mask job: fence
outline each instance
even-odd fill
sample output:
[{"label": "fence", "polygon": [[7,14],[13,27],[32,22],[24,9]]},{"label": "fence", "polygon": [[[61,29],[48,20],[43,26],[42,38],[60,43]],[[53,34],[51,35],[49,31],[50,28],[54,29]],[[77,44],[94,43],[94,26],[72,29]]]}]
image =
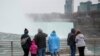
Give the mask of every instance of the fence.
[{"label": "fence", "polygon": [[[23,52],[20,44],[20,41],[0,41],[0,56],[23,56]],[[86,40],[86,43],[87,47],[86,45],[87,48],[85,52],[86,52],[86,55],[95,56],[100,56],[100,47],[99,42],[100,44],[100,39],[98,38],[90,38]],[[62,56],[62,54],[64,54],[69,55],[70,51],[68,45],[67,47],[66,38],[65,40],[61,40],[60,46],[61,44],[60,52],[60,56]],[[75,54],[78,55],[78,52]]]}]

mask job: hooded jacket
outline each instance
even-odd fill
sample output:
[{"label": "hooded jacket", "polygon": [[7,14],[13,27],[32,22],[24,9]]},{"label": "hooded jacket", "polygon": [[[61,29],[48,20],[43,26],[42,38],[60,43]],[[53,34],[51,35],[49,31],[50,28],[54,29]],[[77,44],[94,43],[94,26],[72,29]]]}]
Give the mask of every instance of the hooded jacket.
[{"label": "hooded jacket", "polygon": [[71,33],[68,34],[67,43],[67,45],[75,45],[75,37],[76,37],[75,33],[75,29],[71,29]]},{"label": "hooded jacket", "polygon": [[75,39],[76,42],[76,46],[79,47],[86,46],[85,42],[85,38],[83,34],[78,34]]},{"label": "hooded jacket", "polygon": [[54,33],[52,32],[48,40],[48,44],[49,50],[51,53],[58,52],[59,52],[60,46],[60,41],[59,37],[57,37],[56,33]]},{"label": "hooded jacket", "polygon": [[31,45],[30,48],[30,52],[33,54],[37,54],[38,47],[37,46],[35,43],[35,41],[33,40]]},{"label": "hooded jacket", "polygon": [[[21,44],[22,48],[29,49],[29,48],[31,44],[31,39],[29,35],[28,34],[28,30],[26,29],[25,28],[24,33],[21,37]],[[22,40],[25,39],[26,39],[24,44],[22,44]]]},{"label": "hooded jacket", "polygon": [[43,33],[44,32],[39,32],[39,33],[35,35],[34,39],[36,43],[36,44],[38,47],[38,49],[45,48],[46,48],[46,40],[47,34]]}]

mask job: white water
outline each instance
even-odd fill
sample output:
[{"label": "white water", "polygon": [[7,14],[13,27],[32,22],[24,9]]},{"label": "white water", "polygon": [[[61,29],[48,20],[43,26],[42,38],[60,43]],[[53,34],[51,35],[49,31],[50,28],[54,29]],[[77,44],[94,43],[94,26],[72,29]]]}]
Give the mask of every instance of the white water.
[{"label": "white water", "polygon": [[85,55],[93,55],[94,54],[92,50],[91,52],[86,46],[85,49]]}]

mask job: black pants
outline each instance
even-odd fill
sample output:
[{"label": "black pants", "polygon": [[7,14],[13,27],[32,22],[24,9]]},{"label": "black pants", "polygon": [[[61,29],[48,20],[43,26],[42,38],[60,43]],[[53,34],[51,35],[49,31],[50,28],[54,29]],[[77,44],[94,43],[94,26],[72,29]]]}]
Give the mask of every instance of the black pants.
[{"label": "black pants", "polygon": [[31,56],[36,56],[36,54],[31,54]]},{"label": "black pants", "polygon": [[84,56],[84,52],[85,46],[81,46],[83,47],[78,47],[79,55],[80,56]]},{"label": "black pants", "polygon": [[28,56],[29,52],[29,49],[23,48],[24,54],[24,56]]}]

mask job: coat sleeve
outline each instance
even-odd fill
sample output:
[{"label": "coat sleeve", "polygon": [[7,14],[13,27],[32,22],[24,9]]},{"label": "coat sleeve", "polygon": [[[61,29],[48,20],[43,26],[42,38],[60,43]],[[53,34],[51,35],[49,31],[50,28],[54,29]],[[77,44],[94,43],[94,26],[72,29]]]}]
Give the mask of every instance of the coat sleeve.
[{"label": "coat sleeve", "polygon": [[78,36],[76,36],[75,41],[77,44],[78,40]]},{"label": "coat sleeve", "polygon": [[30,47],[31,45],[31,40],[30,36],[28,36],[29,38],[27,40],[27,46]]},{"label": "coat sleeve", "polygon": [[22,42],[23,36],[22,34],[20,41],[20,42],[22,46]]},{"label": "coat sleeve", "polygon": [[67,45],[71,45],[69,43],[70,39],[68,38],[70,38],[70,34],[68,34],[67,41]]},{"label": "coat sleeve", "polygon": [[34,36],[35,43],[37,46],[38,40],[37,39],[37,35]]}]

